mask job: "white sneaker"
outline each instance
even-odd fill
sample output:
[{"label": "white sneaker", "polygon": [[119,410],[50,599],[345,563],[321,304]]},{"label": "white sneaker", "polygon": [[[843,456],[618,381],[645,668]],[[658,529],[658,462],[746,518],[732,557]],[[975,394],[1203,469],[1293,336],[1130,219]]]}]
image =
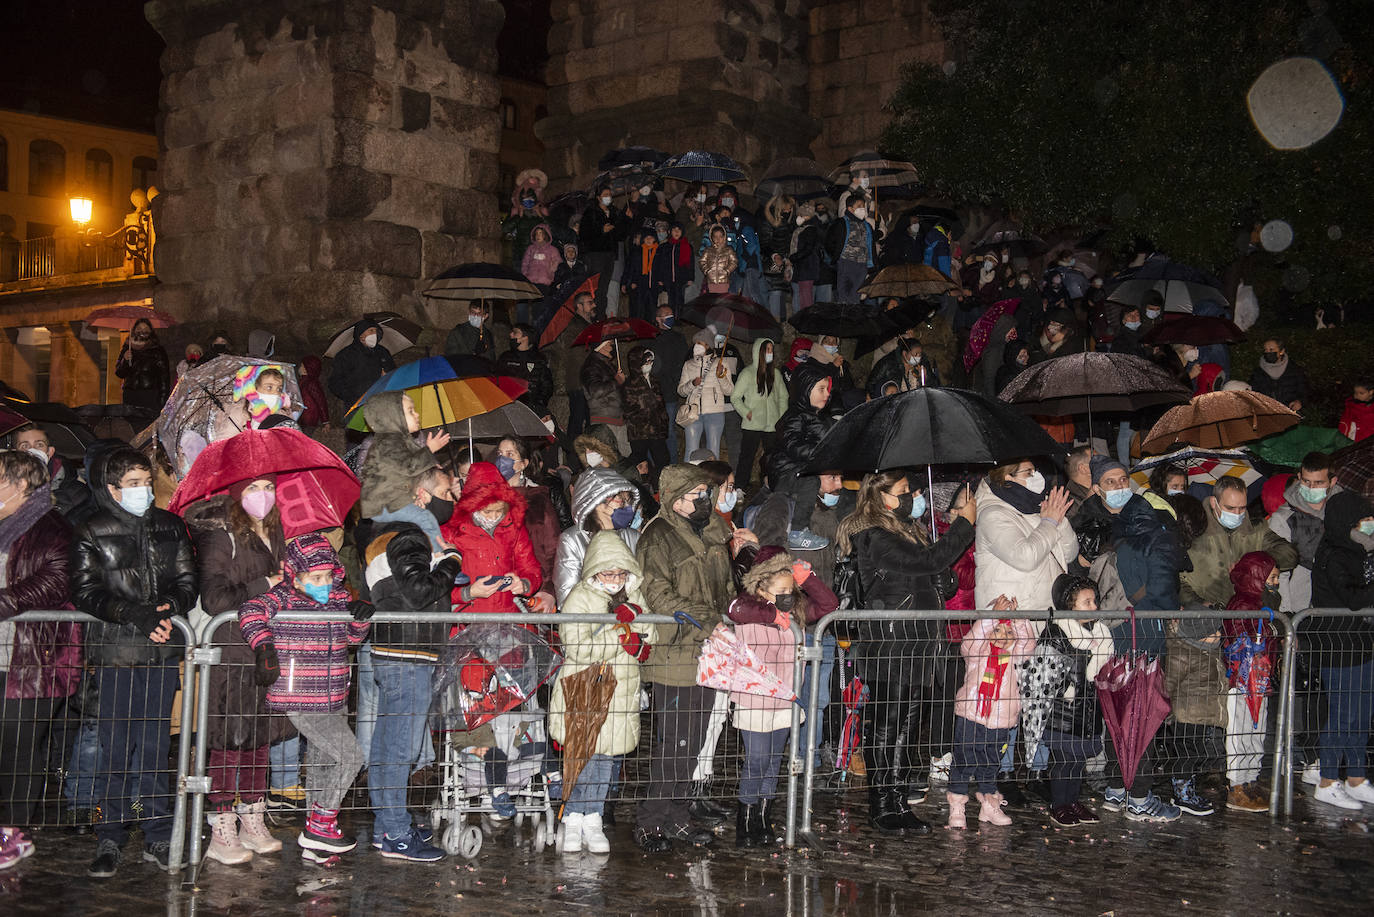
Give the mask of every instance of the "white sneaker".
[{"label": "white sneaker", "polygon": [[949,779],[952,762],[952,753],[947,753],[939,757],[932,757],[930,761],[930,781],[933,783],[947,783]]},{"label": "white sneaker", "polygon": [[1323,787],[1319,785],[1313,792],[1313,797],[1318,801],[1344,809],[1351,810],[1358,810],[1362,808],[1361,803],[1350,795],[1347,791],[1346,785],[1339,780],[1327,786]]},{"label": "white sneaker", "polygon": [[589,853],[596,854],[606,854],[610,852],[610,844],[604,833],[601,813],[591,813],[582,816],[581,839]]},{"label": "white sneaker", "polygon": [[562,819],[559,846],[560,853],[577,853],[582,850],[583,842],[583,828],[585,816],[580,813],[565,813]]},{"label": "white sneaker", "polygon": [[1357,785],[1345,784],[1345,789],[1348,796],[1359,802],[1367,804],[1374,804],[1374,785],[1370,785],[1370,781],[1366,780]]},{"label": "white sneaker", "polygon": [[1306,765],[1302,771],[1301,778],[1303,783],[1313,786],[1319,785],[1320,777],[1320,763],[1315,761]]}]

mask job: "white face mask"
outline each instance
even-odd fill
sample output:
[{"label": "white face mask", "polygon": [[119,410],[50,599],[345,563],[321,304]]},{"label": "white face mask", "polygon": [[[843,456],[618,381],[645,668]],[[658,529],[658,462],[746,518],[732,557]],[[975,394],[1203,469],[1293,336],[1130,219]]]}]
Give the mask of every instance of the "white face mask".
[{"label": "white face mask", "polygon": [[646,197],[650,196],[652,192],[652,188],[649,186],[644,186],[639,189],[641,197]]},{"label": "white face mask", "polygon": [[860,220],[865,220],[867,217],[867,209],[864,207],[856,207],[853,212],[853,215]]},{"label": "white face mask", "polygon": [[771,364],[774,360],[774,355],[771,351],[764,354],[764,359],[765,363]]},{"label": "white face mask", "polygon": [[603,207],[609,207],[612,202],[612,196],[603,196],[600,198],[600,202]]},{"label": "white face mask", "polygon": [[862,188],[866,189],[870,187],[870,178],[866,176],[863,176],[859,178],[859,183]]},{"label": "white face mask", "polygon": [[481,315],[470,314],[468,318],[469,324],[473,327],[478,328],[482,327],[483,319]]},{"label": "white face mask", "polygon": [[651,375],[652,371],[652,363],[646,364],[642,367],[642,371],[643,375],[647,378]]},{"label": "white face mask", "polygon": [[594,451],[585,452],[585,462],[588,467],[599,467],[603,458],[600,453]]},{"label": "white face mask", "polygon": [[803,226],[806,222],[806,218],[802,217],[795,218],[795,222],[798,227]]},{"label": "white face mask", "polygon": [[47,453],[42,450],[35,448],[31,448],[24,450],[32,455],[46,468],[48,465],[49,459]]},{"label": "white face mask", "polygon": [[717,334],[714,339],[714,343],[716,347],[720,347],[724,345],[726,339],[724,335]]},{"label": "white face mask", "polygon": [[828,353],[832,355],[837,354],[839,349],[838,345],[823,345],[823,349]]},{"label": "white face mask", "polygon": [[704,356],[706,348],[703,344],[698,343],[693,345],[693,356],[699,358]]},{"label": "white face mask", "polygon": [[366,334],[360,339],[363,345],[368,348],[375,348],[377,344],[377,334]]},{"label": "white face mask", "polygon": [[720,206],[734,210],[733,209],[735,205],[735,199],[731,197],[726,197],[721,199]]},{"label": "white face mask", "polygon": [[738,490],[731,490],[722,494],[717,504],[719,510],[727,513],[733,511],[738,501]]},{"label": "white face mask", "polygon": [[700,204],[704,204],[707,200],[707,195],[703,193],[696,195],[696,202]]},{"label": "white face mask", "polygon": [[1153,319],[1157,319],[1161,314],[1161,310],[1155,309],[1147,309],[1146,313],[1147,317]]},{"label": "white face mask", "polygon": [[556,422],[552,419],[543,421],[543,424],[550,433],[555,433]]},{"label": "white face mask", "polygon": [[1045,488],[1046,482],[1042,473],[1036,469],[1027,479],[1024,485],[1026,489],[1037,494],[1043,493]]},{"label": "white face mask", "polygon": [[1185,351],[1184,356],[1185,362],[1190,363],[1194,363],[1198,361],[1199,357],[1199,351],[1195,348],[1191,348]]}]

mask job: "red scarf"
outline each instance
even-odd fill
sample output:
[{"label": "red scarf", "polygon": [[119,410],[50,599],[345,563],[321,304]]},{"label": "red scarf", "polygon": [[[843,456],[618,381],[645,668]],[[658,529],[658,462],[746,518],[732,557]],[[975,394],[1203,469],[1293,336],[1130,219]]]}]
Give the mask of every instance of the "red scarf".
[{"label": "red scarf", "polygon": [[[1001,687],[1010,658],[1009,652],[991,644],[978,689],[978,703],[977,708],[978,716],[987,718],[991,713],[993,702],[999,698]],[[1000,620],[999,624],[1010,624],[1010,620]]]}]

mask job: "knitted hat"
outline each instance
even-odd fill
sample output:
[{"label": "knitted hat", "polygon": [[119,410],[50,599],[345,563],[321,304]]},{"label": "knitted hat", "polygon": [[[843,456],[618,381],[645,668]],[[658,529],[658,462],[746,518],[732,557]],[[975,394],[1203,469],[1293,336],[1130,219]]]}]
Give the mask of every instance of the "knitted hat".
[{"label": "knitted hat", "polygon": [[233,501],[237,502],[241,499],[244,492],[249,485],[257,480],[269,480],[275,485],[277,478],[276,473],[269,473],[235,483],[228,488],[227,493]]},{"label": "knitted hat", "polygon": [[714,346],[715,332],[708,327],[700,330],[693,335],[692,340],[693,344],[702,344],[709,349]]},{"label": "knitted hat", "polygon": [[1102,477],[1114,470],[1126,471],[1125,466],[1118,461],[1107,456],[1095,455],[1090,461],[1090,469],[1091,479],[1094,484],[1100,483]]},{"label": "knitted hat", "polygon": [[756,593],[759,587],[781,573],[790,572],[795,559],[782,548],[772,545],[767,545],[760,549],[755,558],[753,564],[742,576],[742,585],[748,593]]}]

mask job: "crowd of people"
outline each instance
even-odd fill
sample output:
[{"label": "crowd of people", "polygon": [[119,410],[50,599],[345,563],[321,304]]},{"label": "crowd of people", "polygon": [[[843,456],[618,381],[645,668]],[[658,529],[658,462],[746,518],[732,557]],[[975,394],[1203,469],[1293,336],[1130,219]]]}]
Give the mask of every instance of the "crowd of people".
[{"label": "crowd of people", "polygon": [[[40,423],[16,428],[0,458],[0,776],[0,869],[35,852],[25,827],[42,823],[49,760],[61,760],[68,808],[97,811],[92,877],[114,876],[136,824],[144,858],[170,870],[167,760],[186,621],[236,612],[211,638],[223,651],[210,683],[210,859],[233,865],[282,849],[267,815],[274,800],[305,809],[296,842],[306,860],[326,862],[358,844],[339,811],[363,771],[372,845],[384,857],[424,863],[443,859],[427,818],[408,807],[407,781],[437,757],[427,717],[451,628],[439,617],[451,611],[565,614],[554,628],[563,663],[537,716],[560,748],[581,723],[565,686],[588,669],[614,673],[614,694],[561,816],[560,851],[604,853],[626,756],[648,754],[647,779],[634,813],[633,842],[648,854],[711,844],[730,813],[711,796],[727,720],[741,749],[733,841],[744,848],[778,843],[778,780],[791,727],[791,700],[700,684],[702,644],[722,621],[788,684],[801,630],[841,607],[968,612],[951,623],[900,616],[830,630],[821,645],[822,726],[814,749],[822,791],[845,791],[848,767],[837,762],[840,643],[867,695],[861,741],[870,824],[887,835],[929,832],[916,806],[943,784],[949,829],[966,829],[971,795],[982,825],[1007,826],[1035,788],[1059,827],[1098,822],[1097,808],[1143,823],[1269,809],[1261,760],[1274,739],[1268,692],[1256,693],[1239,660],[1280,661],[1267,611],[1374,607],[1374,505],[1333,479],[1329,455],[1310,453],[1269,507],[1235,477],[1200,488],[1182,466],[1159,465],[1143,487],[1130,478],[1144,416],[1119,417],[1112,449],[1077,444],[1063,466],[1036,455],[957,477],[812,465],[819,445],[848,406],[943,381],[995,395],[1026,366],[1088,348],[1146,355],[1201,393],[1231,385],[1227,347],[1151,347],[1140,340],[1165,303],[1113,304],[1067,252],[1040,270],[1002,250],[962,264],[946,226],[882,219],[858,177],[831,218],[827,203],[775,198],[750,214],[732,186],[691,186],[676,209],[650,186],[620,205],[602,188],[574,227],[550,225],[533,188],[516,201],[526,221],[516,264],[551,291],[596,274],[608,281],[570,297],[571,321],[551,346],[538,346],[548,315],[501,325],[489,304],[476,302],[445,340],[450,357],[481,357],[529,386],[521,398],[549,433],[465,447],[423,424],[409,393],[384,390],[361,404],[370,436],[343,438],[340,415],[396,364],[377,320],[360,319],[324,377],[318,357],[301,360],[300,404],[289,398],[270,334],[255,331],[236,391],[246,428],[296,427],[348,450],[362,493],[345,526],[286,537],[273,474],[251,478],[173,515],[160,482],[185,472],[164,456],[101,440],[82,458],[58,455]],[[761,338],[737,349],[728,327],[679,328],[679,310],[698,293],[743,292],[782,315],[822,300],[855,302],[872,268],[908,260],[960,278],[960,289],[858,360],[842,337]],[[1321,804],[1351,811],[1374,802],[1365,769],[1374,691],[1374,629],[1365,617],[1314,618],[1303,635],[1326,708],[1317,757],[1304,774]],[[1127,779],[1096,700],[1096,677],[1117,653],[1158,659],[1172,700],[1171,723]],[[136,323],[118,362],[128,402],[159,408],[171,391],[169,360],[149,322]],[[1269,339],[1249,385],[1300,411],[1308,395],[1302,370],[1281,340]],[[475,731],[467,740],[487,768],[491,817],[513,816],[501,734]],[[619,313],[651,321],[656,336],[634,343],[571,344],[597,319]],[[1353,439],[1371,435],[1371,379],[1356,383],[1342,426]],[[84,611],[100,624],[9,620],[27,610]],[[1083,779],[1090,760],[1103,760],[1105,787],[1095,808]],[[224,334],[176,369],[237,351]],[[387,612],[435,612],[434,624],[373,621]],[[1124,610],[1214,614],[1123,622]],[[282,613],[336,611],[331,622],[284,619]],[[463,684],[480,692],[484,673],[462,670]],[[615,626],[577,623],[590,614],[614,616]],[[1051,654],[1064,662],[1050,672],[1034,662]],[[1068,419],[1063,442],[1087,433]]]}]

